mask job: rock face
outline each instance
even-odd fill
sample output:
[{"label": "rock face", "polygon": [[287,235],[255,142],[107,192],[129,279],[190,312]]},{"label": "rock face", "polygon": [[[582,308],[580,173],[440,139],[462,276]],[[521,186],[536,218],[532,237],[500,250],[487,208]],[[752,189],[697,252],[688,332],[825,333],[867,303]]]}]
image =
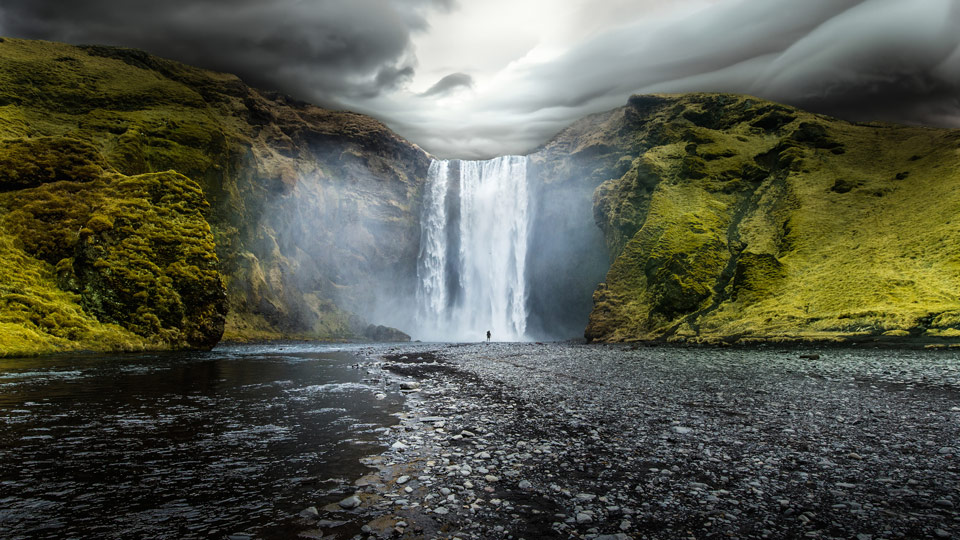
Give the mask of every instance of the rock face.
[{"label": "rock face", "polygon": [[413,293],[414,280],[395,277],[415,275],[419,233],[418,212],[419,188],[430,160],[426,154],[373,119],[353,113],[329,111],[246,86],[234,76],[194,68],[129,49],[75,46],[4,38],[0,44],[0,249],[4,252],[0,282],[0,354],[38,353],[77,349],[103,350],[211,346],[221,339],[317,338],[336,339],[360,337],[369,323],[399,323],[379,313],[396,313],[383,300],[400,302]]},{"label": "rock face", "polygon": [[530,162],[532,216],[527,265],[528,274],[536,279],[528,279],[530,316],[527,332],[538,339],[581,337],[593,304],[592,295],[598,283],[602,282],[610,266],[610,255],[605,245],[603,230],[594,223],[593,194],[598,186],[608,179],[621,176],[629,166],[629,156],[634,144],[629,134],[636,121],[636,115],[627,116],[627,108],[622,108],[582,118],[529,156]]},{"label": "rock face", "polygon": [[947,337],[960,335],[960,259],[957,242],[960,224],[960,131],[875,124],[853,124],[745,96],[689,93],[681,96],[633,96],[626,107],[584,119],[566,130],[537,153],[545,172],[560,178],[579,177],[584,185],[594,187],[594,213],[613,263],[596,293],[585,337],[594,341],[669,340],[705,342],[766,340],[861,339],[867,336]]},{"label": "rock face", "polygon": [[363,336],[371,341],[380,342],[407,342],[411,339],[409,335],[394,328],[388,327],[381,325],[371,325],[366,326],[363,332]]}]

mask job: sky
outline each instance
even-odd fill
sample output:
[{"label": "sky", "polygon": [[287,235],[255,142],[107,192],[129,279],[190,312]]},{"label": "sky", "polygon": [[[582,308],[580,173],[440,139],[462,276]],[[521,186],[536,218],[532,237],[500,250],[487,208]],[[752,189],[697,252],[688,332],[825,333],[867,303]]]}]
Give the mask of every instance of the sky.
[{"label": "sky", "polygon": [[54,0],[4,0],[0,6],[0,35],[78,43],[133,47],[198,66],[235,73],[255,87],[282,92],[327,107],[368,113],[438,157],[479,158],[531,151],[579,117],[624,105],[631,93],[713,91],[745,93],[852,120],[960,127],[960,0],[271,0],[85,0],[77,3]]}]

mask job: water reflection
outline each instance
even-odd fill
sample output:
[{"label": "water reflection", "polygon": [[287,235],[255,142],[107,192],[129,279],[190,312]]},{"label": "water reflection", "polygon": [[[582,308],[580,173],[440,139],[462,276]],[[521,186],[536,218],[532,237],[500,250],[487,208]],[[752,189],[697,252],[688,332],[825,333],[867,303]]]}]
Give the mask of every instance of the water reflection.
[{"label": "water reflection", "polygon": [[305,507],[335,501],[353,478],[363,473],[358,457],[377,452],[376,429],[394,422],[390,414],[399,410],[401,396],[389,392],[385,400],[374,400],[373,393],[383,391],[382,383],[361,369],[350,368],[357,358],[348,351],[301,345],[281,347],[235,347],[209,353],[13,360],[0,361],[0,527],[8,538],[108,537],[209,538],[244,532],[263,537],[292,536],[304,528],[295,515]]}]

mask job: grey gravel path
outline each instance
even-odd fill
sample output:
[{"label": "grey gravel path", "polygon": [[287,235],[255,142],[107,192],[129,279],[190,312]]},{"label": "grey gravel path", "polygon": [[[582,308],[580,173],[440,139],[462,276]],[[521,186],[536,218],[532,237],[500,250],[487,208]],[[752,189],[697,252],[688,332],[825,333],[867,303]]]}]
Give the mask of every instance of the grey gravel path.
[{"label": "grey gravel path", "polygon": [[360,537],[459,538],[941,538],[960,536],[960,351],[722,349],[644,348],[566,344],[493,344],[434,346],[413,344],[400,350],[367,350],[368,365],[383,368],[408,391],[407,410],[399,424],[383,435],[391,450],[370,461],[381,470],[357,490],[365,504],[353,511],[368,523]]}]

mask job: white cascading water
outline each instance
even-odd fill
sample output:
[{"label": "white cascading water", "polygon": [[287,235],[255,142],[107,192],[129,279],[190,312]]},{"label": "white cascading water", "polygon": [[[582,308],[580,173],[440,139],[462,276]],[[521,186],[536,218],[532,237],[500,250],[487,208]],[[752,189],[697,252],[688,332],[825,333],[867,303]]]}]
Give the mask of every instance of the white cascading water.
[{"label": "white cascading water", "polygon": [[418,256],[418,280],[417,295],[418,311],[417,316],[419,323],[437,318],[433,315],[445,313],[448,299],[446,282],[447,242],[447,223],[446,200],[448,188],[449,161],[432,160],[428,172],[428,181],[424,194],[423,209],[421,219],[421,231],[420,250]]},{"label": "white cascading water", "polygon": [[[459,189],[450,189],[450,161],[433,161],[429,169],[421,219],[421,244],[418,263],[417,312],[418,338],[431,341],[481,341],[489,329],[494,341],[515,341],[525,339],[527,313],[525,275],[528,232],[529,205],[526,174],[527,160],[525,156],[504,156],[484,161],[459,161]],[[448,197],[459,192],[459,201],[447,201]]]}]

